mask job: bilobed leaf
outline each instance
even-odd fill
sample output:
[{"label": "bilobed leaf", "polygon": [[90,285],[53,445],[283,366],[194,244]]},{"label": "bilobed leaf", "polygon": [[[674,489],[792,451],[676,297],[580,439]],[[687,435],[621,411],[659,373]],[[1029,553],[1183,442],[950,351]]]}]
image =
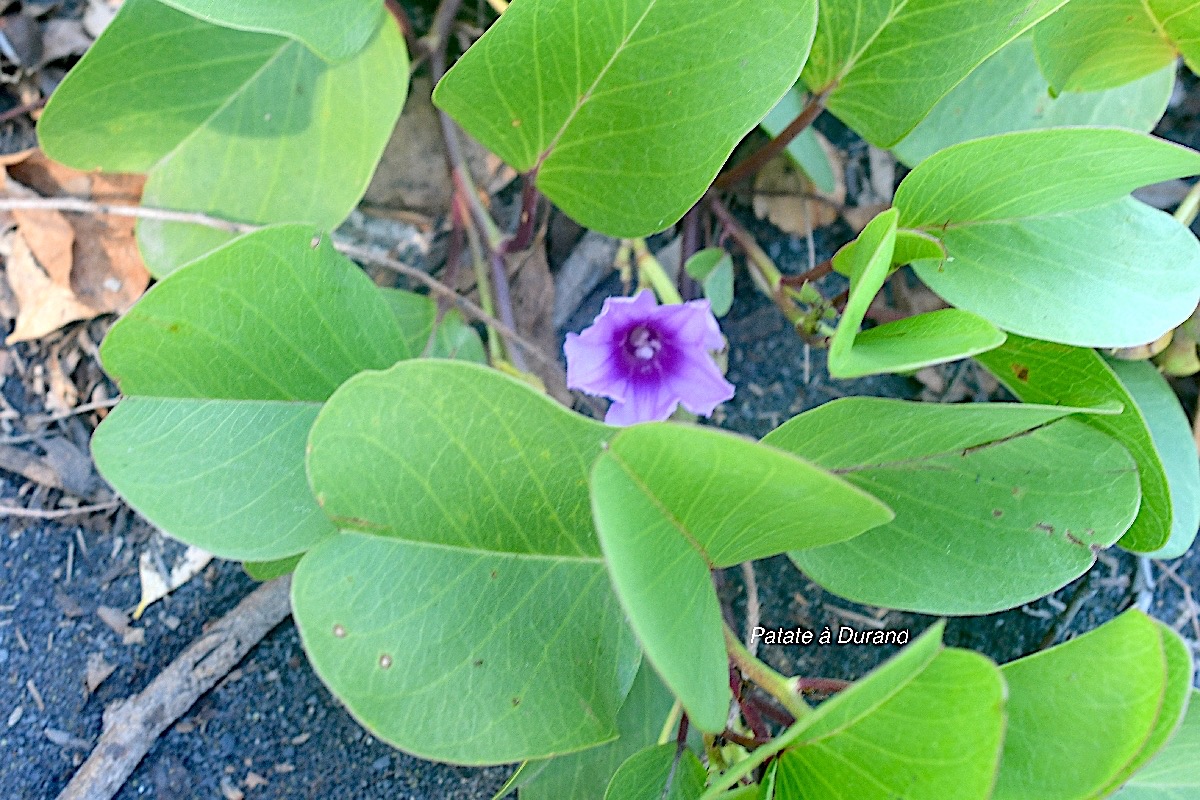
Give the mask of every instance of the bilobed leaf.
[{"label": "bilobed leaf", "polygon": [[[1023,402],[1080,407],[1097,407],[1107,404],[1119,404],[1123,410],[1117,415],[1090,415],[1081,417],[1080,421],[1112,436],[1126,448],[1136,461],[1141,487],[1141,502],[1137,517],[1120,541],[1121,547],[1138,552],[1151,552],[1164,547],[1173,536],[1178,543],[1194,531],[1193,517],[1185,498],[1176,518],[1168,475],[1157,442],[1137,399],[1115,374],[1111,366],[1093,350],[1011,336],[1002,347],[975,357]],[[1176,434],[1166,432],[1176,428],[1178,421],[1164,415],[1161,425],[1164,445]],[[1153,407],[1160,404],[1152,398],[1159,393],[1147,387],[1137,393],[1148,398]],[[1181,489],[1187,486],[1189,479],[1182,465],[1180,471]]]},{"label": "bilobed leaf", "polygon": [[1121,86],[1171,64],[1181,52],[1193,70],[1200,64],[1200,22],[1193,0],[1074,0],[1035,29],[1034,38],[1038,61],[1054,91],[1095,91]]},{"label": "bilobed leaf", "polygon": [[345,380],[360,370],[384,368],[411,355],[388,308],[365,273],[334,251],[329,239],[304,226],[284,226],[246,235],[158,284],[111,329],[101,349],[103,363],[126,397],[98,428],[91,445],[98,469],[133,507],[170,535],[229,559],[267,561],[300,553],[334,531],[313,500],[303,471],[307,432],[323,401]]},{"label": "bilobed leaf", "polygon": [[615,236],[635,237],[661,230],[681,218],[707,188],[739,140],[756,125],[795,81],[807,55],[817,20],[814,0],[735,0],[699,7],[691,0],[519,0],[457,63],[435,89],[434,101],[483,144],[519,171],[537,170],[537,184],[550,199],[581,224]]},{"label": "bilobed leaf", "polygon": [[886,281],[895,254],[897,210],[891,208],[871,221],[857,239],[852,254],[843,265],[851,279],[848,301],[830,344],[828,363],[830,375],[840,378],[850,378],[879,373],[908,371],[969,356],[996,347],[1004,341],[1004,334],[979,316],[956,309],[944,309],[888,323],[858,332],[871,303]]},{"label": "bilobed leaf", "polygon": [[[790,800],[890,800],[901,796],[910,800],[941,800],[948,797],[984,800],[989,796],[1004,733],[1004,684],[995,665],[983,656],[969,651],[939,648],[918,669],[894,674],[882,668],[845,691],[869,697],[869,703],[851,695],[839,705],[840,695],[824,705],[834,704],[827,713],[801,730],[796,742],[779,759],[776,796]],[[923,638],[938,645],[936,630]]]},{"label": "bilobed leaf", "polygon": [[670,743],[647,748],[633,755],[623,763],[608,786],[603,800],[696,800],[703,792],[707,774],[702,764],[692,751],[686,749],[682,752],[676,765],[676,744]]},{"label": "bilobed leaf", "polygon": [[591,478],[594,517],[612,582],[646,654],[662,678],[681,701],[693,724],[705,732],[723,731],[730,700],[727,663],[720,609],[709,571],[795,549],[819,546],[853,537],[892,518],[888,508],[869,494],[787,453],[709,429],[654,422],[622,430],[596,463]]},{"label": "bilobed leaf", "polygon": [[1125,347],[1153,341],[1189,316],[1200,299],[1200,245],[1186,228],[1167,215],[1125,196],[1144,184],[1200,172],[1200,153],[1132,131],[1095,128],[1069,128],[1011,133],[972,140],[943,150],[919,164],[904,180],[895,195],[901,226],[922,230],[943,240],[949,257],[913,264],[918,276],[955,307],[978,314],[1006,331],[1082,346]]},{"label": "bilobed leaf", "polygon": [[617,769],[633,754],[655,743],[672,708],[674,697],[644,660],[617,717],[618,738],[613,742],[543,762],[528,762],[529,778],[518,777],[519,800],[603,800],[605,790]]},{"label": "bilobed leaf", "polygon": [[1165,111],[1175,80],[1175,68],[1170,64],[1131,83],[1105,91],[1080,93],[1072,91],[1053,97],[1035,59],[1032,38],[1024,35],[990,58],[943,98],[913,131],[891,149],[901,161],[912,167],[938,151],[967,140],[1022,130],[1084,125],[1112,126],[1147,132],[1153,129]]},{"label": "bilobed leaf", "polygon": [[[815,129],[809,125],[787,145],[785,151],[795,164],[801,168],[817,189],[828,194],[834,193],[837,185],[833,165],[827,152],[818,138]],[[785,94],[760,123],[760,127],[773,137],[777,136],[803,111],[806,102],[801,91],[794,87]]]},{"label": "bilobed leaf", "polygon": [[1114,797],[1114,800],[1195,800],[1200,797],[1200,771],[1195,767],[1200,761],[1200,690],[1192,690],[1187,711],[1181,724],[1164,748],[1145,766],[1138,771]]},{"label": "bilobed leaf", "polygon": [[1065,0],[863,0],[846,0],[821,3],[817,35],[802,78],[813,92],[832,89],[826,106],[867,141],[888,148],[906,136],[937,102],[987,58],[1064,4]]},{"label": "bilobed leaf", "polygon": [[616,717],[636,673],[640,655],[609,584],[591,520],[587,489],[588,468],[614,430],[568,411],[521,382],[485,368],[456,361],[422,360],[402,363],[386,371],[361,373],[343,384],[323,408],[310,433],[308,474],[319,504],[342,531],[309,553],[298,567],[293,584],[294,613],[306,650],[318,674],[356,717],[382,740],[423,757],[472,765],[557,756],[613,740],[618,734]]},{"label": "bilobed leaf", "polygon": [[243,30],[283,35],[298,40],[326,60],[336,61],[350,57],[362,49],[380,24],[384,11],[383,4],[372,0],[259,0],[251,4],[230,0],[162,0],[167,4],[214,24]]},{"label": "bilobed leaf", "polygon": [[1138,508],[1138,477],[1132,458],[1117,441],[1067,416],[1072,408],[1010,404],[949,406],[870,398],[847,398],[832,402],[794,418],[766,436],[764,442],[809,459],[886,502],[897,514],[894,521],[844,542],[788,554],[810,578],[834,593],[863,603],[935,614],[982,614],[1016,606],[1049,593],[1082,574],[1095,562],[1095,550],[1112,545],[1128,528]]},{"label": "bilobed leaf", "polygon": [[[39,125],[40,140],[50,157],[77,168],[149,173],[142,201],[149,206],[203,212],[221,218],[251,223],[304,222],[327,230],[337,226],[361,198],[398,116],[406,94],[408,62],[404,41],[395,24],[381,25],[361,53],[336,65],[325,62],[295,39],[218,27],[153,0],[130,0],[54,94]],[[138,227],[139,243],[150,270],[159,277],[228,241],[233,234],[199,225],[143,220]]]},{"label": "bilobed leaf", "polygon": [[1008,685],[1008,729],[994,796],[998,800],[1017,800],[1039,795],[1071,800],[1101,796],[1134,765],[1140,764],[1173,730],[1182,712],[1191,675],[1190,659],[1178,660],[1179,647],[1186,648],[1174,632],[1134,609],[1097,629],[1061,645],[1004,665],[1001,670]]}]

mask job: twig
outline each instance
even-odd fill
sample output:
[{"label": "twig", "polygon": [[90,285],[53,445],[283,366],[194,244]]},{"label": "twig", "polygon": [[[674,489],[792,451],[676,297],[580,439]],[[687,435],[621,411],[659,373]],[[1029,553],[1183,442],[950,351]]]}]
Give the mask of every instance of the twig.
[{"label": "twig", "polygon": [[1097,590],[1091,588],[1090,585],[1093,573],[1090,569],[1083,577],[1064,610],[1036,648],[1039,651],[1049,648],[1056,642],[1060,634],[1069,628],[1082,606],[1096,594]]},{"label": "twig", "polygon": [[0,211],[25,210],[54,210],[82,214],[124,216],[168,222],[189,223],[233,233],[243,234],[259,230],[264,226],[221,219],[197,212],[187,212],[141,206],[131,206],[107,204],[70,197],[50,197],[46,198],[0,198]]},{"label": "twig", "polygon": [[[195,212],[181,212],[150,207],[110,205],[69,197],[52,197],[48,198],[0,198],[0,211],[19,209],[38,210],[56,210],[82,214],[123,216],[164,221],[189,223],[234,233],[250,233],[260,230],[265,226],[234,222]],[[539,347],[468,299],[461,296],[454,289],[429,275],[399,260],[335,238],[333,242],[337,250],[353,259],[383,267],[421,283],[432,293],[450,300],[468,316],[492,327],[507,340],[517,345],[537,361],[561,369],[561,365]]]},{"label": "twig", "polygon": [[0,114],[0,124],[7,122],[43,108],[47,102],[47,98],[43,98],[39,100],[19,105]]},{"label": "twig", "polygon": [[752,560],[741,563],[741,568],[746,594],[745,644],[751,655],[756,656],[759,642],[754,636],[753,632],[761,623],[761,608],[759,600],[757,581]]},{"label": "twig", "polygon": [[257,643],[290,614],[290,576],[261,585],[169,665],[139,694],[106,710],[103,732],[96,747],[59,796],[57,800],[109,800],[117,793],[162,732],[169,727],[238,663]]},{"label": "twig", "polygon": [[35,509],[5,505],[0,505],[0,516],[6,516],[16,518],[27,518],[47,520],[58,519],[114,509],[120,505],[120,501],[113,501],[64,509]]},{"label": "twig", "polygon": [[767,163],[782,151],[820,115],[832,87],[812,97],[798,116],[777,136],[732,168],[718,176],[714,183],[715,187],[723,189],[731,187],[758,172]]}]

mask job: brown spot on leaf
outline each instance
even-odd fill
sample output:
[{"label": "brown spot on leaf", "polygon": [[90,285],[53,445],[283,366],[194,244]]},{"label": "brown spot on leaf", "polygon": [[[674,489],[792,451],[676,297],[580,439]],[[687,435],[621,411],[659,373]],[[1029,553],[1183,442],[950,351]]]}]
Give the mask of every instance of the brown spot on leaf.
[{"label": "brown spot on leaf", "polygon": [[513,697],[511,701],[513,706],[516,707],[520,705],[521,701],[522,700],[518,697]]},{"label": "brown spot on leaf", "polygon": [[1001,509],[995,509],[991,512],[993,517],[998,519],[1002,517],[1004,513]]},{"label": "brown spot on leaf", "polygon": [[1037,523],[1034,527],[1035,529],[1040,530],[1052,535],[1056,532],[1054,526],[1047,523]]},{"label": "brown spot on leaf", "polygon": [[484,662],[483,661],[482,659],[476,659],[472,662],[474,667],[478,667],[482,666]]},{"label": "brown spot on leaf", "polygon": [[1010,365],[1013,372],[1017,379],[1023,382],[1028,382],[1029,376],[1029,369],[1026,365],[1018,363],[1014,363]]}]

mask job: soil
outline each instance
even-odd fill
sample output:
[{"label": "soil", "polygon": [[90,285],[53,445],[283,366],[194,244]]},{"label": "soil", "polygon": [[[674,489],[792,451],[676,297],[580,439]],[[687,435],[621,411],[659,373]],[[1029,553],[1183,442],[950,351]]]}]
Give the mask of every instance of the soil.
[{"label": "soil", "polygon": [[[139,601],[138,557],[146,548],[175,548],[134,514],[121,512],[59,521],[0,519],[0,797],[50,799],[60,791],[97,741],[105,705],[140,691],[209,625],[237,604],[255,585],[236,563],[215,561],[197,577],[155,605],[123,635],[104,622],[96,612],[103,607],[129,614]],[[507,778],[510,768],[460,768],[417,760],[371,738],[340,706],[311,671],[290,620],[257,645],[240,665],[162,736],[117,796],[123,800],[138,798],[286,798],[434,800],[489,799]],[[829,379],[821,350],[806,347],[767,300],[739,278],[736,303],[722,326],[730,341],[729,376],[738,391],[715,421],[725,427],[757,438],[793,415],[840,396],[858,395],[970,401],[996,395],[976,365],[942,369],[931,383],[897,375],[845,382]],[[1135,602],[1138,561],[1114,549],[1086,576],[1037,603],[998,614],[949,620],[947,643],[975,649],[1002,663],[1097,626]],[[763,625],[907,629],[914,637],[935,618],[867,608],[835,597],[805,579],[785,556],[755,564]],[[853,680],[896,652],[894,646],[762,647],[763,658],[785,673]],[[23,448],[21,419],[42,413],[47,346],[21,344],[12,349],[17,359],[2,366],[4,402],[19,415],[3,432]],[[1185,604],[1183,585],[1200,589],[1200,547],[1169,565],[1178,581],[1158,567],[1151,613],[1200,642],[1200,625]],[[753,220],[743,209],[738,213],[785,272],[799,273],[809,266],[809,242]],[[1200,88],[1189,77],[1184,94],[1159,133],[1200,147]],[[54,507],[62,493],[37,487],[15,473],[0,470],[0,503]],[[562,330],[578,330],[591,321],[605,296],[620,290],[615,275],[589,294]],[[824,260],[854,234],[842,221],[814,234],[815,259]],[[91,415],[51,423],[48,430],[83,448],[96,417]],[[854,160],[866,161],[866,148],[827,116],[817,126]],[[745,614],[746,589],[739,569],[723,574],[722,596],[739,619]],[[89,354],[74,375],[88,374],[83,396],[93,398],[102,381]],[[90,693],[86,687],[90,658],[93,678],[101,658],[115,669]],[[1188,408],[1195,409],[1196,381],[1177,384]],[[20,122],[0,129],[0,138],[28,135]],[[829,297],[842,290],[835,275],[822,286]]]}]

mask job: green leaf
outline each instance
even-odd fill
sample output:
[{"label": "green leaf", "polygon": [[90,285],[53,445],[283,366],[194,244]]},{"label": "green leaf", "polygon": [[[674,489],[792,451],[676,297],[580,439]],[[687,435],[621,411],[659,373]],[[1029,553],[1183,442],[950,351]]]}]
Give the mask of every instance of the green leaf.
[{"label": "green leaf", "polygon": [[466,53],[435,88],[434,101],[486,147],[521,172],[537,169],[537,184],[550,199],[582,225],[619,237],[642,237],[675,223],[703,194],[740,139],[759,122],[794,83],[807,55],[817,20],[814,0],[732,0],[699,8],[690,0],[519,0]]},{"label": "green leaf", "polygon": [[692,278],[701,283],[705,296],[710,302],[715,317],[723,317],[732,307],[734,287],[733,262],[728,253],[723,248],[708,248],[695,253],[685,264],[686,271]]},{"label": "green leaf", "polygon": [[486,364],[487,358],[482,341],[474,328],[467,324],[458,309],[450,309],[444,314],[433,342],[429,341],[437,316],[437,305],[430,297],[392,288],[381,288],[381,292],[391,308],[413,356],[426,355],[433,358],[450,358]]},{"label": "green leaf", "polygon": [[613,777],[604,796],[604,800],[696,800],[703,792],[707,774],[705,769],[693,752],[686,749],[681,753],[678,766],[675,765],[677,746],[673,743],[648,748],[633,755],[624,763]]},{"label": "green leaf", "polygon": [[[381,25],[366,48],[353,58],[331,66],[293,39],[218,27],[152,0],[130,0],[54,94],[39,124],[40,141],[50,157],[77,168],[149,173],[142,200],[148,206],[200,212],[246,223],[304,222],[323,229],[335,228],[360,200],[400,112],[407,89],[408,62],[404,42],[395,24]],[[229,233],[200,225],[144,220],[138,226],[139,243],[150,270],[159,277],[233,238]]]},{"label": "green leaf", "polygon": [[[1136,460],[1141,487],[1141,506],[1134,523],[1120,541],[1121,547],[1138,552],[1150,552],[1166,546],[1177,525],[1184,530],[1192,523],[1186,505],[1177,512],[1173,510],[1169,480],[1158,446],[1138,402],[1105,361],[1093,350],[1010,336],[1003,347],[975,357],[1023,402],[1080,407],[1094,407],[1117,403],[1124,409],[1117,415],[1092,415],[1080,418],[1082,422],[1108,434],[1122,444]],[[1168,429],[1178,423],[1167,422],[1168,417],[1161,423],[1165,442],[1169,440]],[[1138,394],[1152,399],[1153,393],[1148,389],[1144,392]],[[1181,468],[1182,488],[1187,481]],[[1186,534],[1181,532],[1176,540],[1181,541]]]},{"label": "green leaf", "polygon": [[861,233],[845,265],[851,280],[848,301],[830,344],[828,363],[830,374],[838,378],[852,378],[879,373],[908,371],[969,356],[996,347],[1004,341],[1005,335],[981,317],[955,309],[940,310],[885,324],[859,333],[859,329],[873,300],[887,279],[895,253],[897,210],[889,209],[872,220]]},{"label": "green leaf", "polygon": [[1166,738],[1182,712],[1191,677],[1190,659],[1178,660],[1179,647],[1187,648],[1173,632],[1135,609],[1098,628],[1067,643],[1004,665],[1001,670],[1009,688],[1007,708],[1009,724],[994,796],[998,800],[1045,796],[1066,799],[1095,797],[1108,790]]},{"label": "green leaf", "polygon": [[1171,64],[1181,52],[1194,70],[1200,62],[1200,23],[1192,0],[1074,0],[1035,29],[1034,38],[1038,61],[1055,91],[1092,91],[1121,86]]},{"label": "green leaf", "polygon": [[[777,777],[777,797],[795,800],[890,800],[901,796],[907,800],[984,799],[989,796],[1003,737],[1005,688],[997,667],[983,656],[964,650],[946,649],[936,653],[917,670],[898,676],[880,669],[846,691],[867,696],[868,703],[853,695],[804,729],[794,745],[781,756]],[[937,645],[937,638],[924,637]]]},{"label": "green leaf", "polygon": [[1189,422],[1173,389],[1151,363],[1143,361],[1130,362],[1113,359],[1106,361],[1130,396],[1145,422],[1160,460],[1169,490],[1171,525],[1170,539],[1159,549],[1147,554],[1151,558],[1167,560],[1181,556],[1190,548],[1200,527],[1200,462],[1197,458],[1196,445]]},{"label": "green leaf", "polygon": [[1132,83],[1109,91],[1081,93],[1071,92],[1052,97],[1035,59],[1032,37],[1026,36],[1013,42],[990,58],[940,101],[923,121],[892,149],[900,160],[912,167],[940,150],[970,139],[1022,130],[1087,125],[1122,127],[1145,132],[1152,130],[1164,113],[1175,82],[1175,66],[1168,65]]},{"label": "green leaf", "polygon": [[1144,184],[1200,172],[1200,153],[1132,131],[1094,128],[1068,128],[1012,133],[969,141],[943,150],[918,165],[899,186],[895,199],[902,226],[920,229],[943,240],[949,258],[913,264],[918,275],[945,300],[1014,333],[1083,346],[1124,347],[1153,341],[1189,316],[1200,299],[1200,242],[1173,218],[1125,196]]},{"label": "green leaf", "polygon": [[531,777],[519,779],[519,800],[603,800],[605,790],[617,769],[633,754],[655,743],[672,708],[674,697],[644,660],[617,717],[618,739],[610,743],[545,762],[530,762]]},{"label": "green leaf", "polygon": [[304,451],[309,428],[323,402],[339,384],[360,370],[386,367],[411,355],[385,302],[363,272],[335,251],[329,240],[306,226],[281,226],[246,235],[158,284],[111,329],[100,351],[105,367],[127,398],[100,424],[91,445],[99,471],[136,510],[170,535],[231,560],[269,561],[300,553],[334,531],[313,500],[304,473]]},{"label": "green leaf", "polygon": [[832,88],[826,107],[870,143],[889,148],[908,134],[939,100],[987,58],[1064,4],[1063,0],[955,0],[846,0],[821,3],[816,39],[802,78],[814,92]]},{"label": "green leaf", "polygon": [[272,561],[248,561],[243,563],[243,569],[254,581],[265,582],[292,573],[303,556],[303,553]]},{"label": "green leaf", "polygon": [[1095,550],[1113,544],[1129,526],[1139,506],[1138,476],[1131,457],[1118,442],[1078,421],[1060,419],[1078,409],[1010,404],[951,406],[869,398],[847,398],[832,402],[794,418],[766,436],[764,442],[807,458],[880,498],[896,511],[895,521],[846,542],[788,554],[800,569],[827,590],[859,602],[932,614],[982,614],[1016,606],[1049,593],[1082,574],[1095,562]]},{"label": "green leaf", "polygon": [[383,4],[372,0],[259,0],[251,5],[233,0],[162,0],[167,4],[213,24],[242,30],[283,35],[298,40],[326,60],[335,61],[350,57],[362,49],[380,25],[384,11]]},{"label": "green leaf", "polygon": [[[891,267],[902,266],[919,260],[934,259],[945,259],[947,255],[945,248],[940,239],[924,232],[898,228],[895,235],[895,244],[891,260]],[[850,278],[852,266],[856,258],[854,254],[856,249],[857,239],[846,244],[835,253],[833,260],[833,267],[836,272]]]},{"label": "green leaf", "polygon": [[1114,796],[1114,800],[1197,800],[1200,796],[1200,770],[1195,769],[1200,760],[1200,691],[1192,690],[1187,712],[1180,727],[1162,751],[1146,766],[1139,770],[1125,786]]},{"label": "green leaf", "polygon": [[[785,151],[792,160],[808,177],[821,192],[832,195],[837,184],[833,165],[828,154],[818,138],[816,131],[811,126],[806,128],[788,144]],[[759,126],[772,137],[776,137],[794,120],[801,114],[807,102],[800,90],[793,86],[780,100],[761,122]]]},{"label": "green leaf", "polygon": [[308,474],[319,504],[342,531],[309,553],[298,567],[293,586],[294,613],[305,647],[318,674],[356,717],[379,738],[422,757],[464,764],[501,763],[566,754],[616,738],[616,715],[637,671],[639,653],[610,587],[590,517],[586,473],[613,430],[564,409],[526,385],[492,370],[457,361],[423,360],[404,362],[384,372],[361,373],[342,385],[325,406],[310,433]]},{"label": "green leaf", "polygon": [[592,501],[596,525],[614,587],[645,652],[664,681],[680,699],[693,724],[706,733],[723,731],[731,699],[721,614],[709,571],[799,548],[813,547],[850,538],[891,518],[891,512],[875,498],[789,454],[710,429],[655,422],[622,430],[597,462],[592,473]]}]

